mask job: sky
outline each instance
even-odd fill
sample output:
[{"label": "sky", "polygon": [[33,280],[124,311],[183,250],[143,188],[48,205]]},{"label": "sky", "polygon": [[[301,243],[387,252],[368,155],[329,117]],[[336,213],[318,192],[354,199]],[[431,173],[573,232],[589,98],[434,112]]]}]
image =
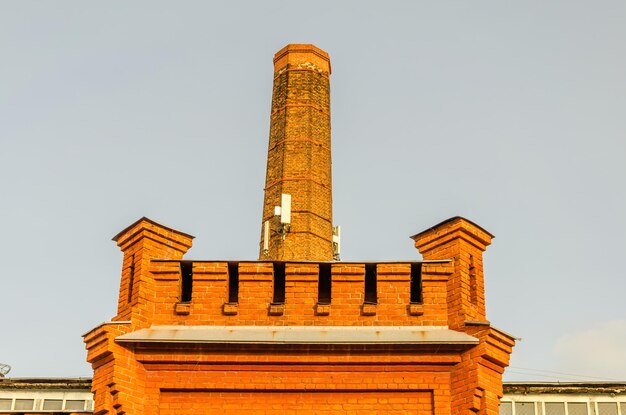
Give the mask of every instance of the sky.
[{"label": "sky", "polygon": [[485,1],[184,1],[0,1],[0,297],[0,362],[13,366],[10,376],[92,376],[80,335],[115,315],[122,256],[111,237],[142,216],[196,236],[188,259],[257,259],[260,230],[273,72],[272,55],[288,43],[312,43],[329,52],[332,64],[331,89],[334,222],[342,226],[342,260],[420,259],[409,237],[451,216],[463,215],[497,236],[484,254],[488,317],[493,325],[523,339],[516,345],[505,380],[626,380],[626,274],[624,266],[626,255],[626,3],[621,0]]}]

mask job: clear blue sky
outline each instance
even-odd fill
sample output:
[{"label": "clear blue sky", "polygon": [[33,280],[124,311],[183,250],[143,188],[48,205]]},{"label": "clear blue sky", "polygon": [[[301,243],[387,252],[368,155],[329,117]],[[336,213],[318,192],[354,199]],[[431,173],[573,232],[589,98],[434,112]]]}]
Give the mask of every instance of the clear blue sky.
[{"label": "clear blue sky", "polygon": [[507,380],[582,379],[626,379],[626,277],[623,264],[626,254],[626,3],[622,1],[327,1],[206,2],[122,1],[97,2],[20,0],[0,2],[0,260],[1,327],[0,362],[12,364],[11,376],[90,376],[80,335],[115,314],[122,255],[110,238],[142,215],[196,236],[190,259],[256,259],[260,229],[274,52],[288,43],[313,43],[331,53],[332,67],[334,218],[343,230],[343,260],[419,259],[409,236],[453,215],[464,215],[498,236],[486,253],[487,316],[498,327],[523,338],[515,350]]}]

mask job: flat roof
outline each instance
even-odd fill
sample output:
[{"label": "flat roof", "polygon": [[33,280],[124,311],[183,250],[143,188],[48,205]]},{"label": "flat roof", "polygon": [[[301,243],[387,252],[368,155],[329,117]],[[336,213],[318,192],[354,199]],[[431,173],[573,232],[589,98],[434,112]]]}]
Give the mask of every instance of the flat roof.
[{"label": "flat roof", "polygon": [[[553,382],[531,381],[517,381],[503,382],[504,394],[511,394],[519,393],[532,394],[626,394],[626,380],[624,381],[600,381],[578,382]],[[37,377],[15,378],[4,378],[0,377],[0,390],[15,389],[56,389],[90,390],[92,378],[79,378],[61,377],[57,378]]]},{"label": "flat roof", "polygon": [[76,390],[85,390],[90,391],[91,387],[91,378],[41,377],[9,378],[0,377],[0,390],[13,389],[26,390],[30,389],[51,390],[67,389]]}]

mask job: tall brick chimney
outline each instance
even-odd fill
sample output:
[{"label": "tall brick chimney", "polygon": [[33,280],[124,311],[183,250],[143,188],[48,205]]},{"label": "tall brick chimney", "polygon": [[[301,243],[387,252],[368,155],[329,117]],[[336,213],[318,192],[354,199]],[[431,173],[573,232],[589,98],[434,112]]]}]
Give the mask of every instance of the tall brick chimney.
[{"label": "tall brick chimney", "polygon": [[[325,261],[333,259],[332,200],[330,123],[330,95],[329,78],[331,71],[328,53],[310,44],[289,44],[274,55],[274,78],[265,190],[260,248],[260,260],[310,260]],[[291,209],[284,205],[279,216],[274,208],[283,204],[290,197],[280,197],[284,194],[291,197]]]}]

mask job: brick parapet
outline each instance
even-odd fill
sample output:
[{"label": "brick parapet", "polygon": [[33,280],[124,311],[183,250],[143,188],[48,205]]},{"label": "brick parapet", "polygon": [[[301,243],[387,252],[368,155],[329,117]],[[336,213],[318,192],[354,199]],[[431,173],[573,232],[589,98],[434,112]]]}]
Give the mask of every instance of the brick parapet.
[{"label": "brick parapet", "polygon": [[133,328],[143,327],[143,321],[150,321],[152,325],[182,324],[187,325],[388,325],[445,326],[447,322],[446,283],[453,269],[448,262],[424,263],[421,275],[421,300],[419,313],[411,313],[411,263],[377,263],[376,304],[371,305],[370,313],[364,312],[365,294],[365,263],[331,263],[331,302],[327,306],[328,313],[319,312],[318,303],[319,263],[305,262],[285,262],[285,280],[284,303],[280,307],[272,309],[274,293],[274,262],[244,261],[238,263],[238,300],[234,309],[229,307],[229,284],[228,263],[224,261],[192,261],[192,287],[191,301],[183,308],[177,308],[181,302],[181,262],[169,260],[152,260],[149,267],[152,283],[150,302],[137,305],[134,317],[139,323],[133,321]]}]

